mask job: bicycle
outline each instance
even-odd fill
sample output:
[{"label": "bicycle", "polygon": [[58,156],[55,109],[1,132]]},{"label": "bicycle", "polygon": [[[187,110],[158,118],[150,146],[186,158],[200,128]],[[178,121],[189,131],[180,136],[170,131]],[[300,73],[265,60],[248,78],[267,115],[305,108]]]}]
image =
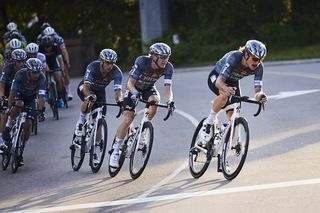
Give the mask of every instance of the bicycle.
[{"label": "bicycle", "polygon": [[[10,144],[7,149],[3,152],[2,161],[2,170],[6,170],[9,164],[11,157],[12,157],[11,165],[12,169],[12,173],[16,173],[19,167],[20,162],[22,158],[22,156],[24,149],[26,140],[25,129],[26,122],[27,116],[27,111],[39,111],[34,109],[30,107],[24,106],[22,111],[19,115],[13,122],[14,122],[12,128],[10,132],[10,137],[9,144]],[[17,107],[19,106],[14,106]]]},{"label": "bicycle", "polygon": [[[168,106],[163,104],[157,104],[153,101],[149,102],[145,100],[140,99],[138,100],[146,104],[144,109],[142,118],[140,122],[139,126],[133,127],[129,126],[128,132],[120,148],[119,155],[119,167],[117,168],[111,167],[109,164],[109,173],[111,177],[115,177],[119,172],[126,158],[130,158],[129,168],[130,172],[131,179],[137,179],[143,172],[148,162],[151,153],[153,142],[154,134],[154,130],[153,126],[151,122],[146,120],[149,114],[148,110],[150,106],[156,106],[164,108],[168,108]],[[166,121],[173,112],[169,110],[166,116],[163,120]],[[113,148],[109,151],[110,157],[113,151]],[[115,138],[112,145],[112,148],[115,142]]]},{"label": "bicycle", "polygon": [[[253,116],[259,116],[262,107],[264,110],[264,104],[251,99],[246,96],[238,97],[240,96],[232,96],[231,99],[236,103],[232,104],[233,112],[230,120],[226,124],[222,124],[219,128],[219,121],[217,120],[214,125],[212,125],[213,136],[204,148],[201,144],[201,140],[199,133],[206,118],[202,119],[195,130],[192,140],[189,152],[189,169],[193,178],[199,178],[205,173],[213,157],[217,157],[217,172],[222,172],[224,176],[227,180],[232,180],[239,174],[244,164],[247,155],[249,143],[249,130],[248,123],[245,117],[241,117],[240,112],[241,106],[241,102],[251,103],[259,105],[258,111]],[[219,114],[225,110],[226,109],[221,109]]]},{"label": "bicycle", "polygon": [[[84,133],[80,137],[73,134],[72,143],[70,147],[71,151],[71,164],[74,171],[78,171],[82,165],[84,159],[85,153],[90,153],[90,157],[89,164],[93,173],[97,173],[102,165],[106,150],[107,142],[107,124],[105,118],[103,114],[103,107],[108,106],[119,106],[116,104],[102,103],[96,102],[94,103],[98,104],[103,105],[93,110],[90,110],[87,114],[82,128]],[[99,163],[94,163],[93,161],[95,156],[99,159]],[[88,102],[87,108],[91,108],[93,104],[92,102]],[[120,107],[118,115],[116,116],[117,118],[121,115],[122,111],[121,107]]]},{"label": "bicycle", "polygon": [[55,120],[59,120],[58,102],[58,95],[55,78],[54,77],[54,70],[49,70],[48,73],[49,74],[48,79],[48,88],[49,86],[48,93],[48,102],[53,113],[53,117],[57,119]]}]

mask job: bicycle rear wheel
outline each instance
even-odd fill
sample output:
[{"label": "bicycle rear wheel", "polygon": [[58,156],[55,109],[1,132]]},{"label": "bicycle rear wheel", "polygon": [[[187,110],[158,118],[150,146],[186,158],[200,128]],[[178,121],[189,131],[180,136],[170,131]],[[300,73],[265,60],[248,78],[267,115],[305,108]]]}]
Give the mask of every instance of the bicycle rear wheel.
[{"label": "bicycle rear wheel", "polygon": [[[119,155],[119,167],[115,168],[116,167],[111,167],[110,165],[108,166],[109,174],[111,177],[115,177],[118,174],[122,167],[124,163],[125,159],[126,151],[126,147],[127,141],[126,139],[123,143],[123,145],[120,150],[119,153],[120,157]],[[109,152],[110,156],[109,154],[109,163],[110,161],[110,157],[113,151],[113,147]],[[115,137],[112,144],[112,148],[115,142]]]},{"label": "bicycle rear wheel", "polygon": [[244,164],[247,155],[249,143],[249,130],[247,121],[242,117],[235,119],[234,133],[230,141],[231,127],[228,131],[224,142],[222,156],[222,171],[226,179],[231,180],[235,178],[240,172]]},{"label": "bicycle rear wheel", "polygon": [[154,130],[151,122],[145,122],[143,125],[140,137],[140,141],[139,139],[139,135],[138,134],[136,138],[133,145],[133,151],[130,158],[130,164],[129,168],[130,170],[130,174],[133,179],[137,179],[143,172],[148,162],[151,153],[153,142]]},{"label": "bicycle rear wheel", "polygon": [[22,158],[22,156],[24,149],[25,143],[25,139],[24,124],[21,124],[20,128],[18,132],[16,145],[12,148],[14,148],[12,154],[12,173],[16,173],[20,165],[20,162]]},{"label": "bicycle rear wheel", "polygon": [[71,152],[71,164],[74,171],[78,171],[82,165],[84,159],[85,153],[85,141],[83,137],[76,137],[75,133],[73,136],[72,145],[70,146]]},{"label": "bicycle rear wheel", "polygon": [[205,118],[200,121],[194,133],[191,144],[189,154],[189,168],[191,175],[195,178],[200,178],[206,171],[211,161],[212,157],[212,149],[208,148],[207,154],[195,146],[198,142],[200,140],[200,136],[199,134],[202,127],[203,123],[206,118]]},{"label": "bicycle rear wheel", "polygon": [[[105,120],[103,119],[99,119],[98,122],[97,130],[94,134],[93,136],[95,136],[94,141],[92,144],[90,152],[90,163],[91,169],[93,173],[97,173],[99,170],[103,162],[105,155],[107,143],[107,132],[108,132],[107,128],[107,124]],[[96,156],[99,162],[100,163],[94,163],[94,155],[98,155]]]}]

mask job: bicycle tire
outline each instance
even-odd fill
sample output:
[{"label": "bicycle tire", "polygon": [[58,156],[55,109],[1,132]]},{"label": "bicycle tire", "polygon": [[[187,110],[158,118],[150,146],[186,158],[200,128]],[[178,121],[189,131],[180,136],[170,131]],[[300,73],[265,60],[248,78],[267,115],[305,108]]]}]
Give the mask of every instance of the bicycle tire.
[{"label": "bicycle tire", "polygon": [[11,156],[11,147],[9,147],[3,152],[2,157],[2,169],[4,172],[7,168],[10,162]]},{"label": "bicycle tire", "polygon": [[58,96],[56,87],[55,83],[51,82],[50,85],[50,97],[49,95],[50,102],[50,106],[52,110],[53,114],[53,117],[57,120],[59,120],[58,102]]},{"label": "bicycle tire", "polygon": [[[206,171],[207,170],[212,158],[212,152],[210,152],[211,148],[207,150],[209,150],[206,154],[200,150],[195,147],[199,133],[202,127],[203,123],[206,118],[205,118],[201,120],[196,128],[195,132],[194,132],[190,147],[189,154],[189,168],[191,175],[195,178],[200,178]],[[196,163],[198,163],[200,164],[198,170],[196,167]],[[198,158],[204,158],[199,161]]]},{"label": "bicycle tire", "polygon": [[74,133],[72,141],[72,145],[70,146],[71,152],[71,164],[74,171],[78,171],[81,167],[84,160],[85,152],[85,141],[83,137],[82,137],[81,141],[81,145],[75,145],[77,144],[76,139],[78,139]]},{"label": "bicycle tire", "polygon": [[[234,137],[232,138],[237,140],[236,145],[230,149],[229,148],[230,142],[229,138],[230,138],[231,129],[230,127],[225,138],[222,155],[222,163],[221,161],[222,171],[224,176],[227,180],[231,180],[237,177],[237,176],[240,172],[243,166],[246,159],[247,154],[249,145],[249,132],[248,123],[245,118],[241,117],[240,117],[235,120],[234,133]],[[236,158],[239,158],[239,162],[234,165],[234,166],[230,164],[234,162],[235,162]],[[235,154],[235,159],[233,159],[229,158],[230,154]],[[244,138],[239,139],[239,135],[244,136]],[[241,130],[241,134],[237,135],[237,134]],[[231,151],[230,153],[227,151]]]},{"label": "bicycle tire", "polygon": [[17,141],[16,145],[13,150],[12,155],[12,163],[11,161],[12,169],[12,173],[16,173],[19,167],[20,161],[24,150],[25,140],[25,132],[23,135],[22,133],[24,129],[25,124],[21,124],[19,131],[18,129]]},{"label": "bicycle tire", "polygon": [[37,135],[38,125],[38,115],[36,115],[36,116],[32,121],[32,132],[35,134],[33,135]]},{"label": "bicycle tire", "polygon": [[64,103],[65,108],[66,108],[70,107],[68,105],[68,101],[67,94],[65,86],[62,86],[62,93],[61,91],[63,101]]},{"label": "bicycle tire", "polygon": [[[99,144],[99,152],[100,150],[99,156],[100,160],[98,164],[95,165],[93,162],[93,158],[95,147],[96,142],[92,143],[90,153],[90,166],[93,173],[97,173],[100,169],[103,163],[103,162],[105,155],[107,145],[107,141],[108,135],[107,125],[106,121],[102,118],[98,120],[97,132],[101,127],[101,129],[103,133],[103,135],[102,139]],[[98,134],[93,132],[93,133],[91,134],[96,135]],[[96,140],[95,138],[92,139]]]},{"label": "bicycle tire", "polygon": [[[129,139],[126,139],[123,143],[123,145],[121,149],[120,150],[119,163],[119,167],[115,168],[116,167],[111,167],[109,164],[108,168],[109,174],[111,177],[115,177],[120,171],[124,163],[125,159],[127,144],[127,140]],[[110,156],[109,154],[109,163],[110,161],[110,157],[114,149],[112,148],[109,152]],[[115,142],[115,137],[114,139],[111,147],[113,147],[113,146]]]},{"label": "bicycle tire", "polygon": [[[132,179],[137,179],[143,172],[148,162],[151,152],[153,143],[154,131],[153,127],[151,122],[145,122],[143,125],[142,129],[141,134],[145,132],[146,129],[150,130],[149,131],[149,143],[142,143],[142,149],[141,146],[141,142],[144,142],[142,141],[138,141],[138,135],[136,138],[133,144],[133,150],[130,159],[130,165],[129,167],[130,171],[130,175]],[[138,159],[139,155],[142,155],[143,161],[142,165],[136,170],[135,165],[135,161]]]}]

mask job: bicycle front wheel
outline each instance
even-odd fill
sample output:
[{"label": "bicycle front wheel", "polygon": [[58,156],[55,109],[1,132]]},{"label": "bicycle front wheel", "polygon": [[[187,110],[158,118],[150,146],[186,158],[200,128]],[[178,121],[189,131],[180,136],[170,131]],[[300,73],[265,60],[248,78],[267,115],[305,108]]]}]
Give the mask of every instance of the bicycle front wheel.
[{"label": "bicycle front wheel", "polygon": [[2,169],[5,170],[6,170],[9,164],[11,157],[11,147],[9,147],[3,152],[2,157]]},{"label": "bicycle front wheel", "polygon": [[212,153],[210,148],[206,153],[202,150],[196,147],[196,144],[199,142],[200,138],[200,131],[202,127],[203,123],[206,118],[205,118],[200,121],[194,133],[191,144],[189,154],[189,169],[191,174],[194,178],[198,178],[202,176],[206,171],[210,163],[212,158]]},{"label": "bicycle front wheel", "polygon": [[70,147],[71,151],[71,164],[74,171],[78,171],[82,165],[82,164],[84,160],[85,152],[85,141],[83,137],[77,137],[74,133],[73,137],[72,144]]},{"label": "bicycle front wheel", "polygon": [[21,124],[21,126],[18,132],[16,145],[14,147],[12,154],[12,173],[16,173],[16,170],[17,172],[19,165],[20,167],[20,162],[22,158],[22,156],[24,149],[25,143],[25,139],[24,124]]},{"label": "bicycle front wheel", "polygon": [[97,129],[93,136],[96,136],[92,139],[94,140],[91,147],[90,154],[90,163],[91,169],[93,173],[97,173],[99,170],[103,162],[105,155],[107,143],[107,124],[105,120],[103,119],[99,119]]},{"label": "bicycle front wheel", "polygon": [[137,179],[143,172],[148,162],[151,153],[153,142],[154,130],[151,122],[145,122],[142,127],[141,136],[137,135],[133,145],[133,149],[132,154],[130,158],[130,164],[129,168],[130,170],[130,174],[133,179]]},{"label": "bicycle front wheel", "polygon": [[223,149],[221,167],[222,165],[222,171],[226,179],[231,180],[235,178],[240,172],[244,164],[247,155],[249,144],[249,130],[247,121],[242,117],[235,119],[234,130],[232,136],[230,127],[228,131],[224,142]]}]

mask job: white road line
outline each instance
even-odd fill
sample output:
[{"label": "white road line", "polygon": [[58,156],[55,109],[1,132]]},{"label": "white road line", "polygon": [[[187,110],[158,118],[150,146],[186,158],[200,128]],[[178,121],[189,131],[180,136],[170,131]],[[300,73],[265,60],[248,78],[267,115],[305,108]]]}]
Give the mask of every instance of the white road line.
[{"label": "white road line", "polygon": [[301,180],[275,183],[236,187],[223,189],[219,189],[204,191],[185,193],[180,193],[168,195],[155,196],[151,197],[144,198],[128,199],[113,201],[100,202],[84,204],[70,205],[37,209],[24,209],[26,210],[11,212],[14,213],[34,213],[55,212],[73,210],[85,209],[106,207],[124,205],[144,203],[151,202],[156,202],[170,200],[176,200],[190,198],[194,197],[211,196],[227,194],[234,193],[256,191],[263,190],[276,189],[299,186],[320,184],[320,179],[307,179],[305,180]]}]

